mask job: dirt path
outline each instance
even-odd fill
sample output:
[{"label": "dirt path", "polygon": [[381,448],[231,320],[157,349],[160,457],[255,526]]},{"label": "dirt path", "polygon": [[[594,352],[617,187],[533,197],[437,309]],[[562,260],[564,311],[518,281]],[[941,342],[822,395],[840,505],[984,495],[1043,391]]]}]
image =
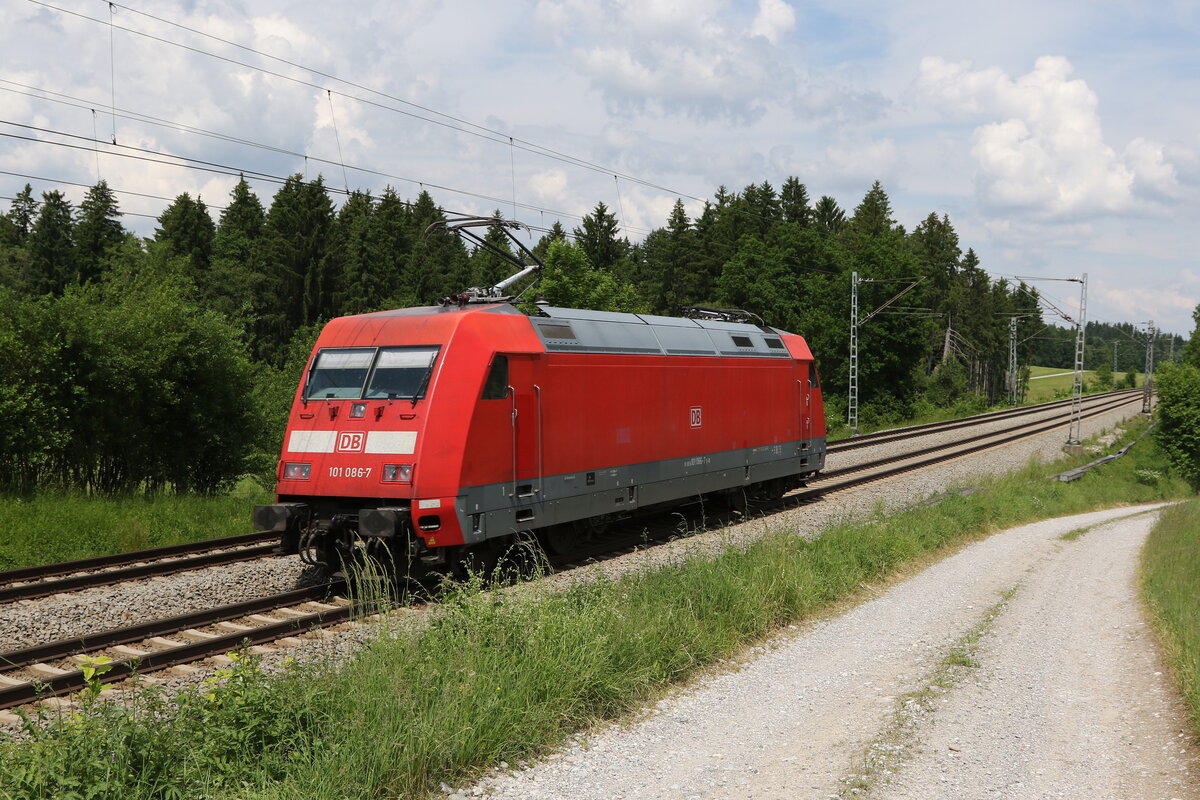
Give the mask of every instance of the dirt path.
[{"label": "dirt path", "polygon": [[[818,798],[868,796],[887,798],[1152,798],[1200,800],[1195,751],[1183,731],[1185,723],[1140,614],[1134,583],[1138,551],[1154,515],[1129,516],[1142,509],[1121,509],[1043,522],[1010,530],[973,545],[843,615],[776,639],[741,669],[712,677],[666,700],[629,727],[604,729],[538,765],[489,778],[460,794],[529,800],[540,798]],[[1071,542],[1058,537],[1083,526],[1097,526]]]}]

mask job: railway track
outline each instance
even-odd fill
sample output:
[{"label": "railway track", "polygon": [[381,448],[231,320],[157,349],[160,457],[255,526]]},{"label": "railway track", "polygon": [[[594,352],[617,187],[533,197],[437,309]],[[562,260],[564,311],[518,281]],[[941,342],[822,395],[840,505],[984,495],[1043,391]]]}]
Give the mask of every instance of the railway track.
[{"label": "railway track", "polygon": [[[98,680],[109,683],[219,655],[244,646],[261,646],[276,642],[295,644],[288,639],[303,632],[351,621],[350,601],[323,602],[332,594],[346,590],[341,582],[301,589],[203,611],[0,653],[0,709],[22,706],[47,697],[70,694],[87,686],[79,667],[81,657],[104,654],[112,658],[111,669]],[[1023,423],[961,439],[824,473],[812,486],[793,492],[779,500],[756,503],[755,510],[763,514],[795,507],[827,495],[986,450],[1064,426],[1063,416],[1030,424]],[[601,536],[590,545],[567,556],[548,559],[552,570],[568,569],[602,557],[611,557],[678,536],[674,521],[639,528],[635,537],[623,532]],[[1091,397],[1082,418],[1092,418],[1140,400],[1140,392],[1121,392]],[[911,428],[874,434],[874,445],[911,437]],[[973,425],[1026,414],[1023,408],[1021,413],[978,414]],[[916,427],[928,433],[969,427],[955,422]],[[709,515],[718,524],[741,519],[739,512]],[[246,539],[262,534],[218,540]]]},{"label": "railway track", "polygon": [[104,655],[111,659],[110,670],[98,679],[105,684],[194,662],[246,646],[261,646],[287,639],[313,629],[350,621],[352,607],[347,599],[338,596],[333,603],[323,602],[336,592],[345,591],[345,583],[337,582],[296,590],[188,614],[0,653],[0,710],[25,705],[44,698],[76,692],[88,685],[80,668],[83,659]]},{"label": "railway track", "polygon": [[[1020,417],[1071,406],[1073,400],[1067,399],[1040,404],[979,414],[957,419],[879,431],[829,443],[827,453],[841,452],[970,427],[988,422]],[[1130,389],[1086,395],[1083,399],[1084,405],[1105,398],[1142,396],[1143,389]]]},{"label": "railway track", "polygon": [[246,534],[190,543],[0,572],[0,603],[39,598],[54,594],[110,585],[141,578],[165,575],[206,567],[257,559],[279,554],[278,535],[270,531]]}]

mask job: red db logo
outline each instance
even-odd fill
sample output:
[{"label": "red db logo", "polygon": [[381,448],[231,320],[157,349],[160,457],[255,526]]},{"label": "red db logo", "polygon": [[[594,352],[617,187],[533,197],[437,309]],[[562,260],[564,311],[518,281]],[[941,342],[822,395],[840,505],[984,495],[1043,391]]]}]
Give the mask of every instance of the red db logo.
[{"label": "red db logo", "polygon": [[365,432],[340,432],[338,435],[336,449],[337,452],[362,452],[365,444]]},{"label": "red db logo", "polygon": [[690,410],[690,427],[695,428],[701,427],[702,423],[702,412],[701,407],[692,407]]}]

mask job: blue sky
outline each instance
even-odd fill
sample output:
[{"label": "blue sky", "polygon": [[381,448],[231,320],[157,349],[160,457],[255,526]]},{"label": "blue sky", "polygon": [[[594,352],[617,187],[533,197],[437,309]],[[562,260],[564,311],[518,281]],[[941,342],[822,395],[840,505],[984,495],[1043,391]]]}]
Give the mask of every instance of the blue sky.
[{"label": "blue sky", "polygon": [[[394,177],[349,171],[348,183],[377,192],[389,183],[410,198],[426,183],[448,187],[432,193],[447,209],[511,215],[514,196],[520,218],[538,226],[560,216],[569,228],[600,199],[616,210],[632,239],[661,224],[677,195],[694,211],[718,187],[799,177],[815,197],[829,193],[850,211],[877,178],[889,193],[899,222],[911,228],[930,212],[949,214],[962,239],[995,275],[1090,276],[1089,316],[1110,321],[1154,321],[1186,336],[1200,293],[1200,5],[1194,3],[1012,2],[1001,4],[693,0],[355,3],[133,0],[112,10],[115,24],[299,78],[291,82],[108,26],[109,6],[100,0],[46,0],[52,5],[102,20],[95,23],[24,0],[6,0],[0,11],[0,119],[30,125],[118,142],[275,174],[323,172],[332,186],[344,184],[337,156]],[[98,172],[120,191],[169,196],[188,189],[221,206],[233,181],[230,177],[120,159],[101,150]],[[0,170],[88,184],[97,178],[97,154],[0,137]],[[147,12],[384,92],[391,100],[175,28],[136,12]],[[311,160],[105,114],[114,100],[118,108],[307,154]],[[493,131],[481,137],[379,107],[378,103],[434,118],[403,100]],[[508,136],[600,165],[590,169],[507,145]],[[123,210],[154,216],[163,200],[124,193]],[[17,83],[82,99],[82,109],[54,102]],[[12,196],[25,179],[0,174],[0,196]],[[154,220],[130,215],[128,225],[148,235]],[[1043,287],[1073,306],[1067,283]],[[60,139],[5,124],[0,132]],[[263,182],[256,187],[266,200],[274,188]]]}]

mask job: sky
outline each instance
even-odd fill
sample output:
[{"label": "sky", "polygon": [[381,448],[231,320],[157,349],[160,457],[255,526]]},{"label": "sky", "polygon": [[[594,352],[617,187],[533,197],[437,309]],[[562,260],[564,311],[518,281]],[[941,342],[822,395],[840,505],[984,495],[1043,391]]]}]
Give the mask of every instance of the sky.
[{"label": "sky", "polygon": [[[127,226],[148,236],[167,201],[183,191],[199,194],[217,215],[241,170],[266,203],[279,185],[271,177],[321,174],[332,188],[394,189],[408,199],[427,188],[447,211],[505,215],[542,228],[559,218],[569,230],[600,200],[615,212],[631,241],[662,225],[677,197],[694,216],[717,189],[798,177],[814,198],[830,194],[850,213],[877,179],[888,192],[898,222],[910,230],[930,213],[948,214],[960,237],[994,276],[1028,276],[1060,308],[1077,314],[1080,285],[1048,279],[1088,277],[1088,319],[1155,324],[1163,330],[1188,336],[1200,294],[1200,6],[1197,2],[1072,2],[1012,0],[1005,3],[724,0],[460,0],[338,3],[284,0],[0,0],[0,198],[11,198],[28,181],[37,192],[58,187],[75,201],[101,176],[117,191]],[[211,171],[182,168],[174,158],[181,155]]]}]

